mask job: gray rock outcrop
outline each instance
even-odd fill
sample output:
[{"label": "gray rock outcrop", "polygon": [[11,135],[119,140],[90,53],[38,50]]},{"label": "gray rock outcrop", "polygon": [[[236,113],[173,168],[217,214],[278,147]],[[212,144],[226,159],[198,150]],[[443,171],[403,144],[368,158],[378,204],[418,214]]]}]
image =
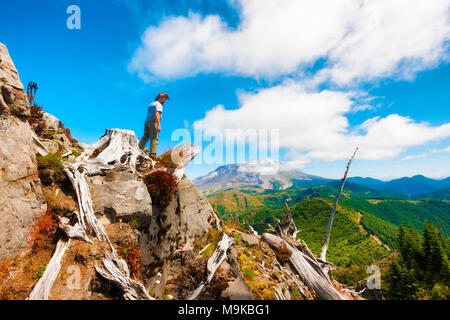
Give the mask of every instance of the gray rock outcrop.
[{"label": "gray rock outcrop", "polygon": [[177,249],[188,250],[192,250],[194,241],[205,235],[212,228],[221,229],[220,223],[214,211],[206,198],[196,186],[190,181],[186,179],[182,179],[179,183],[179,189],[169,206],[162,211],[155,207],[148,231],[141,238],[141,248],[149,248],[148,252],[143,252],[142,261],[144,265],[152,263],[156,261],[162,261],[172,255]]},{"label": "gray rock outcrop", "polygon": [[25,92],[18,73],[10,56],[7,48],[4,44],[0,43],[0,112],[3,114],[10,114],[21,117],[29,116],[30,112],[28,108],[28,104]]},{"label": "gray rock outcrop", "polygon": [[144,218],[149,219],[152,214],[152,202],[146,186],[141,179],[139,179],[129,166],[116,168],[105,176],[97,176],[89,177],[88,181],[90,188],[95,214],[104,223],[116,222],[120,219],[128,221],[134,218],[140,219]]},{"label": "gray rock outcrop", "polygon": [[10,57],[6,46],[0,43],[0,180],[0,257],[12,257],[19,253],[26,245],[30,229],[42,211],[46,210],[46,205],[37,171],[35,149],[32,139],[32,131],[25,117],[29,115],[27,99],[17,71]]}]

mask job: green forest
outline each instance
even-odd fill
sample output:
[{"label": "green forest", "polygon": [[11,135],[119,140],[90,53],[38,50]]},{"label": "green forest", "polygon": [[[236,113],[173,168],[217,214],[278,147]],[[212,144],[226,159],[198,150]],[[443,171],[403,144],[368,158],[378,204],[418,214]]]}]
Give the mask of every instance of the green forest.
[{"label": "green forest", "polygon": [[[446,264],[448,254],[450,227],[450,203],[445,200],[428,199],[411,200],[408,196],[396,193],[370,189],[350,183],[345,188],[338,206],[332,231],[327,259],[339,268],[332,273],[338,281],[355,287],[368,276],[366,269],[369,264],[381,265],[384,287],[381,294],[390,299],[415,299],[444,298],[448,292],[448,275],[443,271],[441,278],[446,280],[442,282],[431,281],[429,277],[415,275],[414,293],[402,288],[406,271],[410,266],[409,258],[402,258],[407,241],[421,243],[422,258],[425,262],[418,263],[414,272],[420,274],[428,272],[422,270],[429,263]],[[232,220],[236,223],[248,222],[260,234],[266,231],[269,224],[274,225],[276,219],[282,219],[285,213],[284,201],[288,200],[295,224],[300,231],[297,236],[306,243],[315,254],[319,255],[323,243],[331,209],[337,192],[338,184],[332,181],[326,185],[303,188],[294,186],[285,190],[239,189],[231,189],[209,195],[208,199],[213,207],[224,220]],[[420,233],[434,234],[433,241],[442,242],[441,258],[443,262],[433,262],[424,258],[429,240],[420,239]]]},{"label": "green forest", "polygon": [[450,266],[448,258],[450,253],[450,243],[437,226],[425,221],[422,233],[420,233],[412,226],[405,227],[401,225],[398,231],[398,238],[399,256],[390,265],[389,270],[386,274],[383,280],[385,284],[384,289],[384,294],[388,299],[431,300],[445,300],[450,299]]}]

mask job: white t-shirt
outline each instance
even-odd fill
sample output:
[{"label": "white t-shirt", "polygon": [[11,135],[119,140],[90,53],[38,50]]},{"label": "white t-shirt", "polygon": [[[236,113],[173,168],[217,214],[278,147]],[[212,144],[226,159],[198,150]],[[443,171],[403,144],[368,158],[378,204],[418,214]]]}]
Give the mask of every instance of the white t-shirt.
[{"label": "white t-shirt", "polygon": [[155,101],[151,103],[148,108],[148,112],[146,120],[146,123],[150,121],[155,120],[155,116],[154,115],[156,111],[160,112],[161,117],[162,119],[163,108],[162,104],[160,102],[156,101]]}]

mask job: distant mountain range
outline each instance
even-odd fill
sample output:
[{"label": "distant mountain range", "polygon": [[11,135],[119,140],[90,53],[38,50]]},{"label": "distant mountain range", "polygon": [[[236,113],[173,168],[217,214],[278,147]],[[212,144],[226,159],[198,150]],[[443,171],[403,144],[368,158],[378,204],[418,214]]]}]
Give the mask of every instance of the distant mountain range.
[{"label": "distant mountain range", "polygon": [[217,169],[204,176],[198,177],[192,181],[205,193],[208,194],[232,188],[257,188],[283,190],[293,186],[309,186],[326,184],[332,180],[317,176],[311,175],[289,167],[282,163],[268,159],[251,161],[243,163],[231,164],[218,167]]},{"label": "distant mountain range", "polygon": [[438,190],[446,189],[450,188],[450,178],[439,180],[431,179],[426,177],[422,175],[418,175],[411,177],[405,177],[384,182],[384,181],[379,180],[371,178],[354,177],[348,178],[348,181],[373,189],[380,190],[388,190],[411,195],[417,195],[427,193],[432,193]]},{"label": "distant mountain range", "polygon": [[[319,185],[325,185],[336,180],[308,174],[296,169],[290,167],[283,163],[268,159],[252,161],[243,163],[224,165],[204,176],[199,177],[193,180],[196,185],[205,193],[208,194],[229,189],[259,188],[266,189],[283,190],[293,186],[304,187]],[[450,190],[444,190],[450,188],[450,177],[445,179],[439,180],[431,179],[421,175],[417,175],[412,177],[405,177],[388,181],[384,181],[372,178],[354,177],[347,178],[347,181],[351,183],[375,190],[385,190],[417,197],[442,198],[446,199],[450,192]]]}]

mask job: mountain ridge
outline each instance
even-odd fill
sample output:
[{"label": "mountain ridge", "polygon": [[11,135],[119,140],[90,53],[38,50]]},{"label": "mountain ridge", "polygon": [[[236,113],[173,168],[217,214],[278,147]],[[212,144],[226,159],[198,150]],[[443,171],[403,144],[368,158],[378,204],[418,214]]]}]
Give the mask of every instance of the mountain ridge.
[{"label": "mountain ridge", "polygon": [[[257,161],[253,161],[223,165],[205,175],[195,178],[193,181],[197,186],[201,190],[206,194],[210,194],[221,190],[243,188],[255,188],[279,190],[283,190],[293,186],[304,187],[308,187],[316,185],[325,185],[330,182],[339,180],[309,174],[289,166],[288,164],[272,160],[268,162],[264,159]],[[347,181],[370,189],[390,191],[407,195],[416,196],[450,188],[450,177],[439,180],[426,177],[419,174],[411,177],[405,177],[384,181],[374,178],[357,176],[348,178]],[[273,174],[265,174],[271,169],[276,169],[277,165],[279,169]]]},{"label": "mountain ridge", "polygon": [[251,161],[220,166],[206,175],[194,179],[193,182],[204,192],[208,194],[229,188],[242,187],[255,187],[265,189],[279,189],[283,190],[298,184],[305,184],[314,185],[314,184],[327,182],[330,180],[318,176],[307,174],[299,170],[290,167],[284,163],[268,159],[256,161]]}]

